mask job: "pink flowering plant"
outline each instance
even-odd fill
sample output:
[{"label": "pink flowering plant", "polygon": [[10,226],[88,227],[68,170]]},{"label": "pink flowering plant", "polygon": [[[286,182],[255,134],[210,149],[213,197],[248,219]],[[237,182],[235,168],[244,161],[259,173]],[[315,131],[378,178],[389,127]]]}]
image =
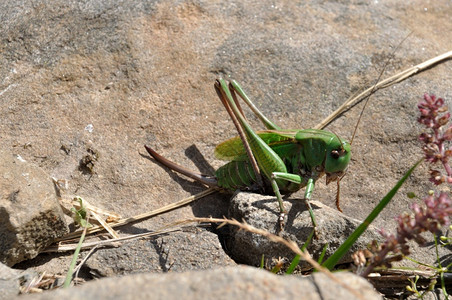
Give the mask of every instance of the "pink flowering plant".
[{"label": "pink flowering plant", "polygon": [[[447,142],[452,141],[452,125],[448,124],[450,119],[450,113],[442,98],[438,98],[434,95],[424,94],[424,100],[419,103],[418,107],[421,114],[417,121],[425,126],[432,131],[429,133],[422,133],[420,136],[420,140],[424,143],[423,148],[426,161],[430,163],[430,180],[436,185],[438,185],[446,182],[452,185],[452,169],[449,163],[449,159],[452,155],[452,147],[447,148]],[[443,172],[436,168],[438,164],[442,165]]]},{"label": "pink flowering plant", "polygon": [[[438,233],[441,228],[450,224],[450,217],[452,214],[452,203],[448,192],[437,192],[431,191],[429,195],[424,198],[422,206],[416,203],[411,204],[411,213],[404,213],[396,218],[398,225],[396,234],[389,234],[382,230],[381,233],[385,240],[376,253],[371,259],[370,263],[361,275],[366,276],[376,267],[381,266],[391,267],[391,262],[399,260],[410,254],[409,250],[408,241],[413,240],[420,244],[425,244],[425,239],[421,234],[424,232]],[[452,184],[452,169],[448,161],[452,156],[452,147],[449,146],[452,139],[452,125],[449,124],[450,114],[444,100],[433,95],[425,94],[423,99],[418,105],[420,116],[417,121],[426,126],[429,132],[420,134],[420,139],[423,145],[424,158],[429,164],[430,181],[437,186],[443,184]],[[442,236],[441,240],[444,242],[448,241],[448,238]],[[394,255],[388,257],[389,252]]]}]

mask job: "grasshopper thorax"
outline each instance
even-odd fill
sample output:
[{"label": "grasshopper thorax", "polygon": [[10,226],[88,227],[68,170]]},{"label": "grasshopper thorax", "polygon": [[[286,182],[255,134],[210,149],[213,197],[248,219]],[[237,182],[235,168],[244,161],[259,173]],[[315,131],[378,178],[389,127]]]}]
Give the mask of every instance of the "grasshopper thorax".
[{"label": "grasshopper thorax", "polygon": [[349,163],[351,155],[351,147],[349,143],[340,139],[336,134],[321,130],[309,129],[299,131],[295,135],[295,140],[303,146],[303,151],[306,163],[306,167],[311,170],[317,169],[322,170],[326,175],[327,184],[332,181],[337,181],[344,175]]}]

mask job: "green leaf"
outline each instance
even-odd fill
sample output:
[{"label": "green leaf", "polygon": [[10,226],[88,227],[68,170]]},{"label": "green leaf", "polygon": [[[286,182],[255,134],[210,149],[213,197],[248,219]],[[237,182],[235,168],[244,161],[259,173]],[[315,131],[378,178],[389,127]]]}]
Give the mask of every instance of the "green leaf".
[{"label": "green leaf", "polygon": [[411,174],[414,170],[424,159],[420,159],[415,165],[408,170],[408,171],[396,184],[381,200],[378,205],[374,208],[367,218],[360,224],[350,236],[325,262],[323,266],[331,270],[338,262],[349,250],[356,241],[363,233],[374,220],[390,201],[394,196],[402,185]]},{"label": "green leaf", "polygon": [[[300,261],[300,255],[296,255],[288,268],[285,273],[287,275],[293,274],[293,273],[298,265]],[[310,243],[315,233],[315,230],[312,230],[306,241],[300,249],[301,251],[305,251]]]},{"label": "green leaf", "polygon": [[83,200],[82,198],[77,196],[76,199],[77,200],[79,201],[80,205],[80,209],[76,210],[75,208],[71,208],[71,210],[74,214],[73,218],[76,223],[85,228],[86,227],[88,228],[92,226],[87,220],[87,212],[85,206],[84,208]]}]

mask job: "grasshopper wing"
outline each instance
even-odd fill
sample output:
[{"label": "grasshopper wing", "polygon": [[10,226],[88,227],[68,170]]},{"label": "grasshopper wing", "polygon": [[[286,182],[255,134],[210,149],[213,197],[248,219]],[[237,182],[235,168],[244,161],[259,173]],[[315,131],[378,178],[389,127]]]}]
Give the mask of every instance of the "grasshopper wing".
[{"label": "grasshopper wing", "polygon": [[[216,147],[214,153],[216,158],[223,160],[230,161],[242,161],[247,160],[247,155],[243,144],[239,136],[238,136],[223,142]],[[292,130],[266,130],[262,131],[257,131],[258,136],[268,144],[271,148],[281,145],[288,144],[293,142],[296,131]]]}]

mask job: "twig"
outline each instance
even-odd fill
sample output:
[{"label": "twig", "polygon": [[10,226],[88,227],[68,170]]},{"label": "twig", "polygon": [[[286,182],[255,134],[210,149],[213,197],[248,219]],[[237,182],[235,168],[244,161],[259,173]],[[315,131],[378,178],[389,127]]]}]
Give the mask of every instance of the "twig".
[{"label": "twig", "polygon": [[326,126],[341,114],[347,111],[370,93],[373,93],[380,89],[385,88],[402,81],[409,77],[434,65],[441,62],[452,58],[452,50],[443,54],[426,61],[413,67],[407,69],[382,81],[375,85],[367,89],[358,95],[350,98],[344,103],[340,107],[321,122],[313,128],[315,129],[322,129]]},{"label": "twig", "polygon": [[86,262],[89,258],[99,247],[99,245],[95,245],[87,254],[83,259],[77,266],[74,270],[75,275],[74,278],[74,279],[78,278],[78,275],[81,268]]},{"label": "twig", "polygon": [[23,294],[30,293],[30,291],[34,290],[39,284],[42,280],[46,274],[45,270],[39,277],[33,277],[33,278],[29,284],[20,292]]},{"label": "twig", "polygon": [[[121,219],[113,223],[113,222],[108,224],[113,228],[124,225],[154,216],[160,214],[164,213],[183,206],[195,201],[219,190],[216,188],[209,188],[199,193],[186,198],[174,203],[167,205],[155,210],[124,219]],[[58,242],[72,239],[80,236],[82,231],[77,231],[68,234],[56,240]],[[94,226],[87,229],[87,234],[98,232],[105,229],[101,226]]]},{"label": "twig", "polygon": [[[173,229],[171,230],[160,230],[144,233],[127,236],[118,238],[99,241],[89,242],[83,243],[81,247],[82,250],[88,249],[93,247],[106,246],[114,246],[116,243],[129,240],[136,239],[144,237],[153,236],[175,232],[181,229]],[[43,253],[72,251],[78,246],[75,244],[71,244],[67,245],[58,245],[49,247],[42,251]]]}]

